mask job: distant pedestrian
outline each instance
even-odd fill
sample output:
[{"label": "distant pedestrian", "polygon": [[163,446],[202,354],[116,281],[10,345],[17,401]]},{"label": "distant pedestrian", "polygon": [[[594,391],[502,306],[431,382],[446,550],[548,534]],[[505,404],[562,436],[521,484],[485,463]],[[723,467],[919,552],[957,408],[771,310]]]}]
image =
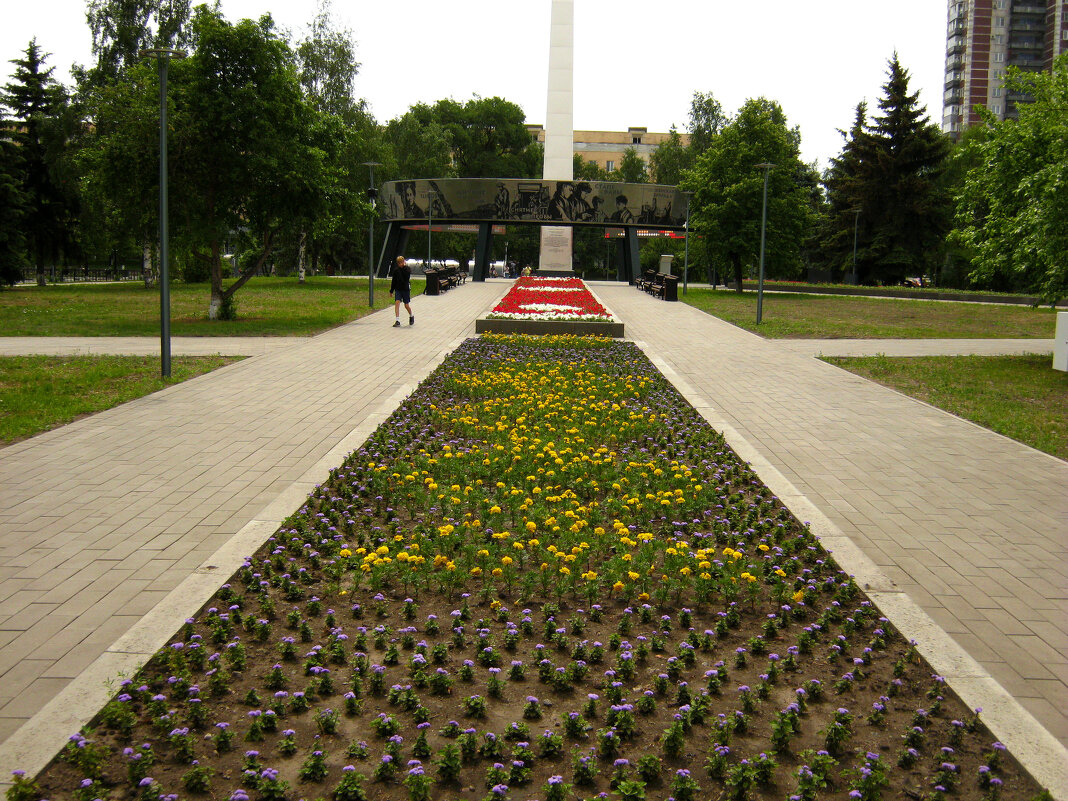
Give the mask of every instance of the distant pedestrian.
[{"label": "distant pedestrian", "polygon": [[397,256],[391,282],[390,294],[394,297],[395,316],[396,320],[393,327],[400,327],[400,307],[402,303],[409,315],[409,325],[414,325],[414,318],[410,304],[410,297],[411,291],[410,287],[411,271],[403,256]]}]

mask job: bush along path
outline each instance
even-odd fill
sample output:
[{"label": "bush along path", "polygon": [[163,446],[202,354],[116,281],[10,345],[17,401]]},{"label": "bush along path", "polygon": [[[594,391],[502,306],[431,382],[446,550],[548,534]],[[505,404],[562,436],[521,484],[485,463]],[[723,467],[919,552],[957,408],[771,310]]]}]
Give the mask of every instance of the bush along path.
[{"label": "bush along path", "polygon": [[983,726],[979,710],[966,709],[818,544],[631,343],[594,338],[484,336],[461,346],[306,503],[116,696],[39,777],[17,776],[9,801],[210,798],[243,801],[294,799],[669,799],[1030,799],[1043,792]]}]

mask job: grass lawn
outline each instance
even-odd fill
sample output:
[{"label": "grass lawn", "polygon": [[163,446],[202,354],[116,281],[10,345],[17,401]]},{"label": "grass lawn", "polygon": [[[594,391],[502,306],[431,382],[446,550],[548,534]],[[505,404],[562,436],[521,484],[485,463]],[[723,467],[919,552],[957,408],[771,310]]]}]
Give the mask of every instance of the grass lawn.
[{"label": "grass lawn", "polygon": [[112,356],[26,356],[0,358],[0,445],[4,445],[65,424],[85,415],[104,410],[237,361],[239,357],[175,357],[172,361],[172,375],[170,379],[160,377],[160,357]]},{"label": "grass lawn", "polygon": [[926,402],[1059,458],[1068,460],[1068,374],[1051,369],[1051,359],[1049,355],[981,356],[888,358],[884,356],[824,359],[830,363]]},{"label": "grass lawn", "polygon": [[[277,278],[255,277],[235,294],[238,320],[210,322],[206,317],[210,293],[208,284],[171,284],[171,331],[173,336],[276,336],[311,335],[369,314],[367,279],[310,277],[301,286],[294,277]],[[159,288],[146,289],[140,282],[133,283],[24,286],[0,291],[0,330],[6,336],[157,336],[160,330]],[[375,310],[391,305],[388,279],[375,280]],[[422,278],[412,281],[413,294],[421,294],[426,283]]]},{"label": "grass lawn", "polygon": [[684,300],[695,307],[747,330],[771,338],[1053,338],[1057,314],[1048,307],[1034,307],[825,295],[809,295],[764,293],[761,326],[755,324],[757,296],[755,292],[742,293],[691,286]]}]

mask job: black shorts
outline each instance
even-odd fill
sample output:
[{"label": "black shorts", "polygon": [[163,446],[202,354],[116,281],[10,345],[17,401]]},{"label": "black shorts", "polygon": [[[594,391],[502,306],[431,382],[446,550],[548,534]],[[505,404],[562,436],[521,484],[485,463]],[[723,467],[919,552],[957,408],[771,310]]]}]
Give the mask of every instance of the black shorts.
[{"label": "black shorts", "polygon": [[410,304],[411,300],[410,293],[410,288],[408,289],[399,289],[394,291],[394,300],[400,302]]}]

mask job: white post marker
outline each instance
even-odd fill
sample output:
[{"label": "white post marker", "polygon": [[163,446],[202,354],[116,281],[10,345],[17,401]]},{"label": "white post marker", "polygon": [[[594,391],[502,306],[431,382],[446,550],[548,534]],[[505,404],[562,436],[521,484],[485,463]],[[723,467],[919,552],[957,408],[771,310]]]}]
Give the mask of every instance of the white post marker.
[{"label": "white post marker", "polygon": [[1054,344],[1053,369],[1068,372],[1068,312],[1060,311],[1057,314],[1056,332]]}]

